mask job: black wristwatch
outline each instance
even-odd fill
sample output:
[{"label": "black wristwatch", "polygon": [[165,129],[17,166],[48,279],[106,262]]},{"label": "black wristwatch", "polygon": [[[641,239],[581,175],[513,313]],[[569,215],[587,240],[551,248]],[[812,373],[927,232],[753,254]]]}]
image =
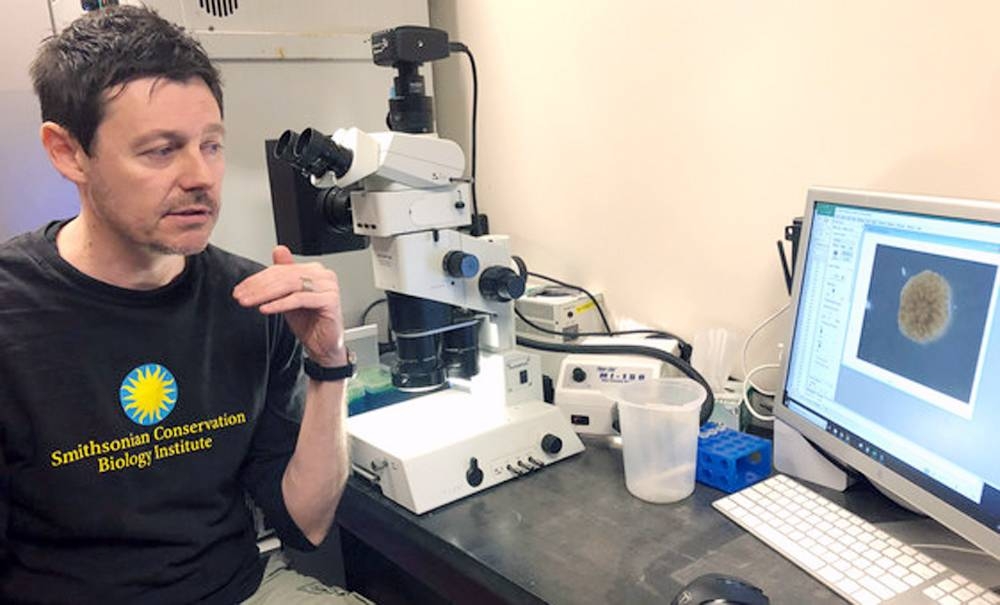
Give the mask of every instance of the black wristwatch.
[{"label": "black wristwatch", "polygon": [[338,381],[353,377],[356,372],[356,354],[348,348],[347,353],[347,362],[345,365],[330,367],[320,365],[308,357],[303,357],[303,368],[306,375],[313,380],[322,381]]}]

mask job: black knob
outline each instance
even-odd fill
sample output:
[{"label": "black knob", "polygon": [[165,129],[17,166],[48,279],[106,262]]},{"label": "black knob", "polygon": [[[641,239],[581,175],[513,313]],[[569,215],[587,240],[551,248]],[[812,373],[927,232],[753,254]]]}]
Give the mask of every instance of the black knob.
[{"label": "black knob", "polygon": [[572,380],[578,383],[586,381],[587,376],[586,372],[580,367],[577,367],[572,370]]},{"label": "black knob", "polygon": [[469,467],[466,473],[466,479],[469,485],[473,487],[479,486],[482,482],[484,478],[484,472],[479,468],[477,459],[474,457],[470,459]]},{"label": "black knob", "polygon": [[480,293],[487,299],[502,302],[514,300],[522,296],[525,290],[525,279],[508,267],[498,266],[493,266],[484,270],[480,276],[479,285]]},{"label": "black knob", "polygon": [[471,254],[461,251],[455,250],[447,253],[444,258],[443,263],[445,272],[450,276],[456,278],[470,278],[476,275],[479,270],[479,262],[477,257]]},{"label": "black knob", "polygon": [[552,434],[547,434],[543,436],[541,443],[541,449],[546,453],[553,455],[557,454],[561,451],[563,444],[561,438]]}]

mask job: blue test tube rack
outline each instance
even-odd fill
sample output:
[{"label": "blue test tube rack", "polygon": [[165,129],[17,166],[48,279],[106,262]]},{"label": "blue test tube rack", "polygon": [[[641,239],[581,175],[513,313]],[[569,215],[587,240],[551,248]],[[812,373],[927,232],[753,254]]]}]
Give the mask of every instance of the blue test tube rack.
[{"label": "blue test tube rack", "polygon": [[769,440],[735,430],[709,421],[702,427],[699,435],[696,480],[701,483],[731,493],[753,484],[770,476],[772,465],[772,445]]}]

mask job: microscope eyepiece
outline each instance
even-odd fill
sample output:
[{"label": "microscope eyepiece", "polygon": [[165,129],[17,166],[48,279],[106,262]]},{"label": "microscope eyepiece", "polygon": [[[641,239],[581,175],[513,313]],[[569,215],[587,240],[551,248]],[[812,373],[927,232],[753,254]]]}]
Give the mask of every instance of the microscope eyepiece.
[{"label": "microscope eyepiece", "polygon": [[295,131],[288,129],[281,134],[274,148],[273,153],[275,158],[291,163],[294,162],[293,150],[299,136]]},{"label": "microscope eyepiece", "polygon": [[294,140],[293,148],[294,163],[308,173],[316,177],[320,177],[326,173],[331,171],[340,179],[350,168],[353,161],[353,153],[350,149],[340,146],[329,137],[314,128],[307,128]]}]

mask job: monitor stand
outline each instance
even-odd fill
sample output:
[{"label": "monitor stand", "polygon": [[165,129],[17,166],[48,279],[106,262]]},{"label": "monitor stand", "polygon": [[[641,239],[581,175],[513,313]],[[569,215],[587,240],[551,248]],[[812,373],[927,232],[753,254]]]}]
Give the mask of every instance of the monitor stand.
[{"label": "monitor stand", "polygon": [[[825,455],[816,447],[793,428],[779,419],[775,419],[773,439],[775,469],[788,475],[831,489],[842,492],[859,480],[856,474],[845,470],[846,464],[835,462],[836,458]],[[885,496],[900,506],[921,516],[927,515],[873,479],[869,479],[870,484]]]},{"label": "monitor stand", "polygon": [[857,479],[821,452],[792,427],[779,419],[775,419],[773,428],[774,464],[775,469],[788,475],[841,492],[854,483]]}]

